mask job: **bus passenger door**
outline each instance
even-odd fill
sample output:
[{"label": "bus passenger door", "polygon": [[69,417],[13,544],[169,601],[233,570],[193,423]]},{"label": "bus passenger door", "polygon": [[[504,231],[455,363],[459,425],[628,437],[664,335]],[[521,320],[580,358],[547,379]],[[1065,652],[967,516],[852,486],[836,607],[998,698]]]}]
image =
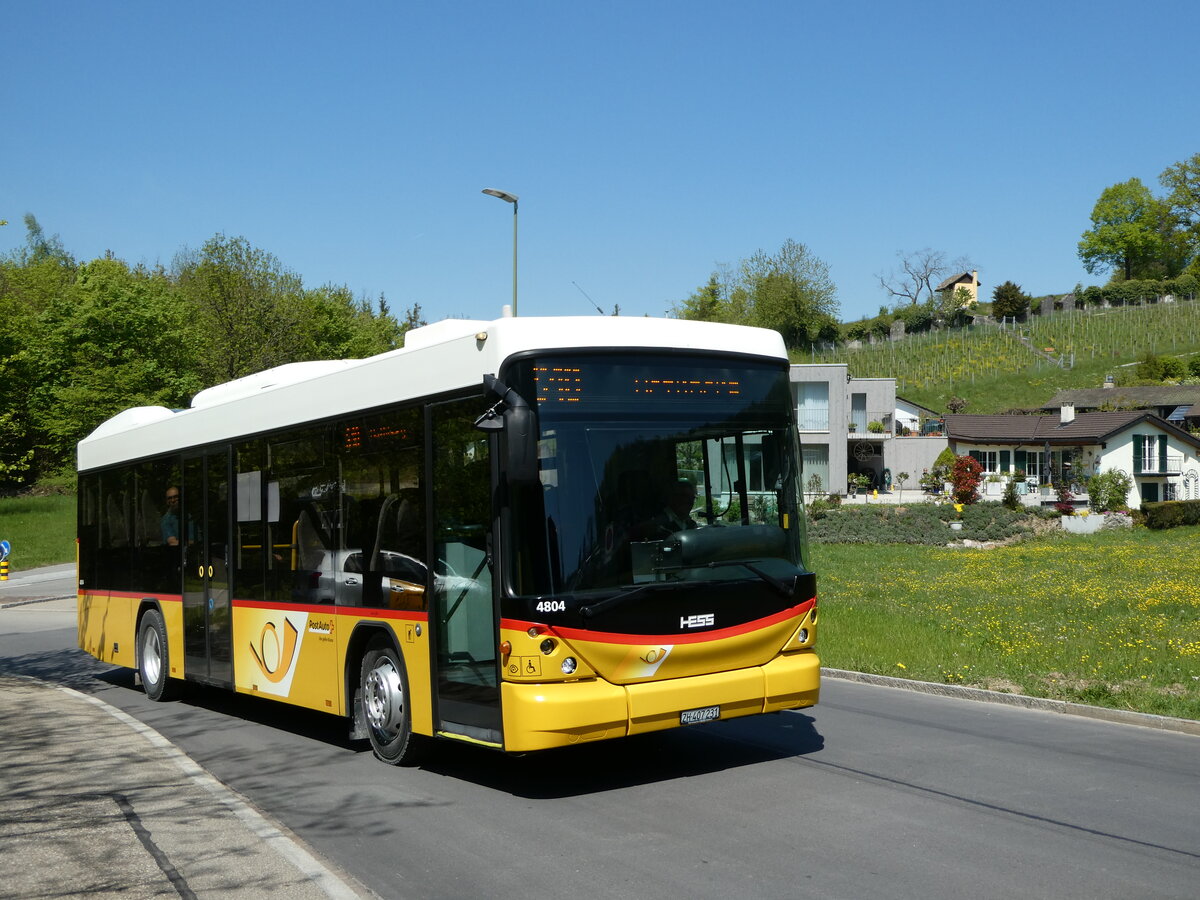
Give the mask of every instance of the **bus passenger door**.
[{"label": "bus passenger door", "polygon": [[184,458],[182,502],[183,522],[180,539],[184,543],[183,564],[183,598],[185,675],[203,682],[228,686],[232,684],[231,625],[229,562],[230,558],[229,531],[230,526],[229,455],[226,449]]},{"label": "bus passenger door", "polygon": [[433,579],[430,618],[436,649],[434,658],[438,729],[493,744],[502,744],[497,655],[498,634],[488,547],[492,519],[488,436],[472,428],[482,404],[478,398],[436,405],[431,408],[433,491]]}]

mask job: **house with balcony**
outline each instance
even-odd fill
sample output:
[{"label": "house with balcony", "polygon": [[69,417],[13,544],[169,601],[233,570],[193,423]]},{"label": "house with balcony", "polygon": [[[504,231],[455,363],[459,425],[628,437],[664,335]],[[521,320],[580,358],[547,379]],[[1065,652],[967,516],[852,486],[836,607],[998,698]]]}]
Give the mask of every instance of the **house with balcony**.
[{"label": "house with balcony", "polygon": [[1145,502],[1179,499],[1200,499],[1200,438],[1147,411],[1113,411],[1076,414],[1068,403],[1055,415],[946,415],[945,422],[949,446],[956,455],[970,455],[979,461],[985,474],[981,490],[986,497],[998,499],[1008,478],[1015,478],[1026,503],[1048,502],[1058,499],[1051,485],[1060,480],[1070,485],[1076,501],[1086,499],[1086,483],[1091,476],[1114,469],[1131,476],[1134,483],[1126,502],[1134,508]]},{"label": "house with balcony", "polygon": [[[835,493],[846,495],[849,475],[865,475],[874,489],[886,490],[900,472],[910,473],[906,486],[916,486],[921,473],[930,467],[946,445],[937,413],[896,397],[896,381],[892,378],[857,378],[850,376],[847,363],[831,364],[792,364],[790,378],[803,457],[805,490],[808,495]],[[926,428],[927,422],[938,426],[933,429]]]}]

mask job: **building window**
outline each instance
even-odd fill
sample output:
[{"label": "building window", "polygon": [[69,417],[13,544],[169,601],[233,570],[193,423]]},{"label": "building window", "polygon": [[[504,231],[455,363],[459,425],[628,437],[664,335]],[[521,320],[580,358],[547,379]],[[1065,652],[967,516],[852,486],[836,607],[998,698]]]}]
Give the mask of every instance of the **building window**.
[{"label": "building window", "polygon": [[803,472],[803,489],[806,494],[814,495],[829,493],[832,487],[829,476],[829,449],[827,445],[812,445],[804,444],[802,448]]},{"label": "building window", "polygon": [[867,431],[868,419],[866,407],[866,393],[852,393],[851,398],[851,418],[850,422],[853,426],[852,430],[865,433]]},{"label": "building window", "polygon": [[1029,453],[1025,458],[1024,468],[1026,473],[1026,482],[1033,484],[1041,484],[1041,476],[1042,462],[1040,454],[1036,453]]},{"label": "building window", "polygon": [[825,382],[799,382],[798,387],[797,415],[799,431],[829,431],[829,385]]},{"label": "building window", "polygon": [[1158,465],[1158,453],[1157,442],[1152,439],[1144,439],[1141,464],[1142,470],[1150,472],[1157,471]]},{"label": "building window", "polygon": [[972,450],[968,454],[979,462],[982,468],[984,474],[998,474],[1000,471],[999,452],[994,450]]}]

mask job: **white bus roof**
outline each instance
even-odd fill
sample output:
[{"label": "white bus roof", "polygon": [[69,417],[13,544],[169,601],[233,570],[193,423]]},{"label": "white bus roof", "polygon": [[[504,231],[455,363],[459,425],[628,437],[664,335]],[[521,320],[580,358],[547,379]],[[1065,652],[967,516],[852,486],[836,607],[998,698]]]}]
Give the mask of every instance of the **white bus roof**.
[{"label": "white bus roof", "polygon": [[736,353],[787,360],[781,335],[767,329],[671,319],[597,316],[593,317],[510,317],[489,321],[448,319],[407,332],[404,348],[364,359],[303,362],[284,365],[200,391],[188,409],[173,411],[159,406],[128,409],[103,423],[78,444],[78,467],[82,471],[293,426],[481,384],[483,373],[497,374],[507,357],[526,351],[580,349],[675,349]]}]

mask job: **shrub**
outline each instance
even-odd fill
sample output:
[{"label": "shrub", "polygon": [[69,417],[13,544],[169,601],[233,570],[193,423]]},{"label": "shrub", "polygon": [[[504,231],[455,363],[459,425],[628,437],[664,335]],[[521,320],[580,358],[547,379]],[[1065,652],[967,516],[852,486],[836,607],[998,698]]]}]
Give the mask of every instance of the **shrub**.
[{"label": "shrub", "polygon": [[1162,380],[1173,379],[1180,379],[1186,376],[1187,370],[1185,363],[1182,360],[1175,357],[1165,357],[1161,359],[1162,375]]},{"label": "shrub", "polygon": [[1072,502],[1073,495],[1067,482],[1060,479],[1054,481],[1053,484],[1057,492],[1058,502],[1054,504],[1054,509],[1062,515],[1068,516],[1073,514],[1075,508]]},{"label": "shrub", "polygon": [[1141,510],[1144,516],[1144,521],[1146,526],[1153,529],[1163,529],[1186,525],[1200,524],[1200,501],[1166,501],[1162,502],[1143,504]]},{"label": "shrub", "polygon": [[[816,543],[888,543],[934,545],[944,545],[952,539],[1001,540],[1032,534],[1036,523],[1041,519],[1052,518],[1056,514],[1035,508],[1009,510],[995,502],[984,502],[965,507],[959,515],[952,506],[923,503],[906,506],[896,506],[888,504],[848,505],[839,509],[823,508],[819,516],[814,515],[808,531],[809,538]],[[961,532],[950,532],[947,523],[960,517],[964,527]],[[809,504],[810,511],[817,504]]]},{"label": "shrub", "polygon": [[979,461],[969,456],[956,457],[951,470],[950,479],[953,485],[953,498],[957,503],[966,504],[974,503],[977,498],[977,490],[981,479],[982,467]]},{"label": "shrub", "polygon": [[1012,510],[1016,510],[1021,506],[1015,479],[1009,479],[1005,487],[1001,503],[1007,509]]},{"label": "shrub", "polygon": [[1126,509],[1128,496],[1133,484],[1131,476],[1116,470],[1109,470],[1096,475],[1089,479],[1087,487],[1091,505],[1096,511],[1117,511]]},{"label": "shrub", "polygon": [[868,423],[867,428],[868,432],[873,433],[884,433],[885,428],[882,422],[878,421],[872,421]]}]

